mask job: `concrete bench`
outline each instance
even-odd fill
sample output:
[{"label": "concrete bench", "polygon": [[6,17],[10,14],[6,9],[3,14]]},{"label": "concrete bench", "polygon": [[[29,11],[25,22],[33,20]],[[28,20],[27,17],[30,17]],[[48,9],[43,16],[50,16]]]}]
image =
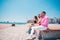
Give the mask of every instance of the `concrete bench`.
[{"label": "concrete bench", "polygon": [[41,30],[40,33],[42,37],[42,40],[46,39],[47,38],[60,38],[60,30],[53,30],[50,29],[46,30]]}]

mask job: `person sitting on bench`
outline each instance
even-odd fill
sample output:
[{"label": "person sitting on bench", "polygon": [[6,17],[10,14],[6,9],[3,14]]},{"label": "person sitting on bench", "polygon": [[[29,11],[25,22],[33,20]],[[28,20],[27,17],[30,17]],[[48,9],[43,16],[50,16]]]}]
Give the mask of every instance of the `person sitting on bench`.
[{"label": "person sitting on bench", "polygon": [[[39,31],[43,30],[47,30],[49,21],[49,19],[46,15],[46,12],[44,10],[41,14],[41,18],[42,17],[40,22],[38,22],[42,25],[31,27],[31,32],[28,38],[26,39],[33,39],[31,38],[36,37],[36,39],[38,39],[39,33]],[[36,33],[34,37],[33,35],[35,29],[36,30],[35,34]]]}]

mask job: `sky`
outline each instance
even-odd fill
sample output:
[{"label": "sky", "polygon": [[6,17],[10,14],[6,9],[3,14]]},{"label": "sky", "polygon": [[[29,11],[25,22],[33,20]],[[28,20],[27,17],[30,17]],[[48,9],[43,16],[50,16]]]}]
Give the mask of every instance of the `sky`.
[{"label": "sky", "polygon": [[5,21],[18,22],[25,22],[30,19],[33,19],[34,16],[39,14],[43,11],[46,11],[47,16],[50,18],[51,18],[55,17],[60,18],[60,0],[0,0],[0,21]]}]

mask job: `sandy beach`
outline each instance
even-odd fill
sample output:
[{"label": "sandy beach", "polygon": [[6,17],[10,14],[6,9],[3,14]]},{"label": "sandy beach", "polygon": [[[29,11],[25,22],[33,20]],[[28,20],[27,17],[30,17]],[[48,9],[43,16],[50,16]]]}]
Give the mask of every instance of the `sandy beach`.
[{"label": "sandy beach", "polygon": [[[26,39],[28,36],[28,34],[26,33],[28,29],[28,27],[30,24],[18,25],[17,23],[16,26],[12,27],[11,24],[0,24],[0,40],[26,40]],[[60,30],[60,24],[49,24],[49,28],[52,30]]]},{"label": "sandy beach", "polygon": [[26,36],[27,38],[26,29],[27,31],[26,26],[29,26],[27,24],[23,25],[20,25],[16,24],[16,26],[12,27],[11,24],[0,24],[0,40],[25,40]]}]

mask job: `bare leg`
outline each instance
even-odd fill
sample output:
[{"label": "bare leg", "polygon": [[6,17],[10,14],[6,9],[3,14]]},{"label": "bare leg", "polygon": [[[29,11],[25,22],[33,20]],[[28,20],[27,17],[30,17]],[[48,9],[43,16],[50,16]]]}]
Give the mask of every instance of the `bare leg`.
[{"label": "bare leg", "polygon": [[32,29],[29,37],[27,38],[30,39],[34,38],[33,36],[34,30],[36,30],[35,33],[36,36],[35,37],[37,37],[38,40],[39,33],[40,32],[36,29],[40,27],[33,26],[33,27],[30,28]]},{"label": "bare leg", "polygon": [[44,40],[44,33],[42,29],[41,33],[42,37],[42,40]]},{"label": "bare leg", "polygon": [[39,31],[37,29],[35,32],[36,40],[38,40],[39,35]]},{"label": "bare leg", "polygon": [[28,33],[29,31],[30,30],[32,26],[30,25],[27,31]]}]

